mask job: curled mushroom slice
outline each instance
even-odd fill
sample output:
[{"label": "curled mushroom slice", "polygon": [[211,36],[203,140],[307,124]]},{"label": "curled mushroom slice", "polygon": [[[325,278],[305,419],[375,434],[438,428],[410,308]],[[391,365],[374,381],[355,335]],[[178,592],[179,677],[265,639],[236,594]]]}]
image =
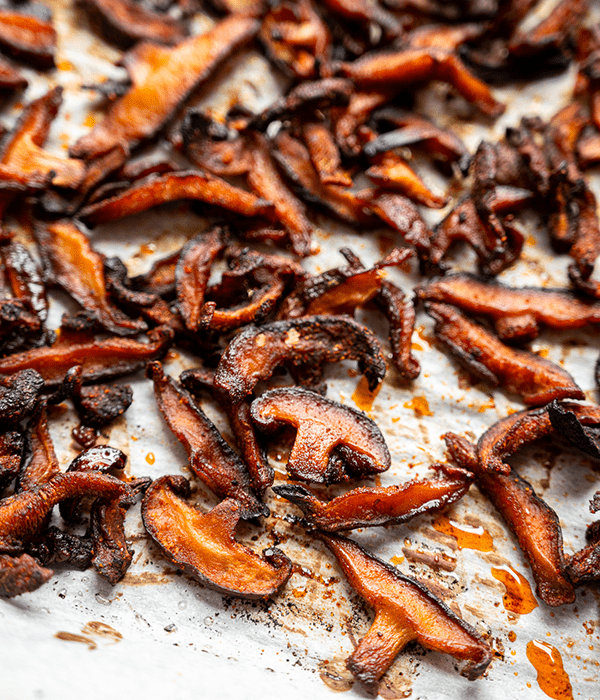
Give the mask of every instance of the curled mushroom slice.
[{"label": "curled mushroom slice", "polygon": [[155,206],[178,200],[198,200],[246,216],[271,215],[272,205],[267,201],[258,197],[252,193],[232,185],[220,178],[199,170],[174,171],[165,175],[151,176],[116,195],[89,205],[82,209],[78,216],[86,223],[93,225],[120,219],[149,209]]},{"label": "curled mushroom slice", "polygon": [[55,87],[43,96],[27,105],[23,111],[12,135],[4,144],[0,156],[0,163],[8,169],[16,172],[34,182],[42,178],[59,187],[74,189],[80,185],[85,176],[85,166],[83,162],[72,158],[63,158],[44,151],[42,147],[49,133],[51,125],[62,103],[63,87]]},{"label": "curled mushroom slice", "polygon": [[600,324],[600,303],[584,302],[567,290],[540,288],[512,288],[496,282],[491,282],[466,274],[459,273],[436,278],[418,290],[418,297],[423,300],[447,303],[458,307],[468,313],[485,316],[493,322],[497,334],[504,340],[532,340],[539,335],[540,325],[555,329],[577,329],[589,324]]},{"label": "curled mushroom slice", "polygon": [[360,89],[383,88],[393,86],[397,90],[414,83],[432,80],[441,80],[449,83],[468,101],[472,102],[481,112],[491,117],[498,117],[504,110],[504,105],[495,99],[487,85],[471,74],[457,55],[446,50],[432,47],[374,51],[364,55],[352,63],[340,63],[340,69],[343,75],[353,80]]},{"label": "curled mushroom slice", "polygon": [[286,583],[292,572],[291,562],[280,550],[274,549],[265,550],[262,557],[235,540],[235,529],[241,517],[241,505],[233,499],[226,499],[205,514],[184,501],[190,494],[189,482],[182,476],[164,476],[154,481],[146,493],[142,505],[142,516],[145,528],[166,558],[193,578],[220,593],[250,599],[264,599],[274,594]]},{"label": "curled mushroom slice", "polygon": [[363,683],[374,684],[389,668],[400,651],[411,641],[416,641],[426,648],[452,655],[455,659],[468,661],[461,674],[473,681],[484,673],[492,659],[492,649],[471,626],[458,617],[423,585],[370,554],[353,541],[338,535],[320,533],[319,537],[334,555],[352,587],[375,611],[375,619],[371,627],[346,662],[348,669]]},{"label": "curled mushroom slice", "polygon": [[188,330],[194,332],[198,330],[206,289],[210,275],[213,262],[225,246],[226,231],[220,227],[216,227],[210,231],[198,235],[188,242],[182,250],[176,266],[175,277],[178,306],[181,315]]},{"label": "curled mushroom slice", "polygon": [[319,483],[330,483],[334,480],[329,466],[332,453],[335,449],[340,454],[347,469],[355,476],[365,476],[386,471],[391,465],[391,458],[383,436],[375,423],[366,414],[301,388],[283,388],[267,391],[252,403],[251,414],[254,421],[262,430],[272,431],[282,423],[293,426],[298,432],[287,462],[287,469],[292,478]]},{"label": "curled mushroom slice", "polygon": [[99,26],[104,36],[122,48],[127,48],[139,40],[148,40],[170,45],[182,41],[185,33],[181,23],[164,13],[158,13],[147,9],[132,0],[84,0],[81,4],[85,7],[94,23]]},{"label": "curled mushroom slice", "polygon": [[278,365],[300,366],[304,365],[319,366],[326,362],[334,362],[344,360],[358,360],[360,370],[366,377],[372,391],[385,376],[386,366],[379,342],[370,330],[350,318],[342,316],[313,316],[257,326],[248,327],[233,339],[221,357],[215,377],[215,386],[226,393],[233,403],[238,403],[251,393],[258,382],[269,377]]},{"label": "curled mushroom slice", "polygon": [[16,492],[30,490],[47,481],[60,472],[60,469],[49,430],[46,406],[42,404],[40,408],[27,427],[25,452],[23,462],[19,472],[17,483]]},{"label": "curled mushroom slice", "polygon": [[162,357],[171,345],[174,333],[169,329],[162,326],[151,331],[148,335],[148,342],[114,337],[104,340],[63,341],[49,347],[36,348],[0,359],[0,375],[8,375],[24,369],[34,369],[39,372],[47,386],[52,387],[60,385],[68,370],[77,365],[82,366],[82,379],[85,384],[132,373],[144,366],[149,361]]},{"label": "curled mushroom slice", "polygon": [[55,505],[67,499],[90,496],[107,500],[120,500],[129,498],[132,492],[127,484],[113,477],[95,472],[73,472],[57,474],[47,482],[27,491],[23,491],[7,498],[0,502],[0,551],[10,553],[19,548],[23,542],[34,535],[45,522],[48,515]]},{"label": "curled mushroom slice", "polygon": [[514,349],[505,345],[482,326],[471,321],[454,307],[449,305],[435,302],[427,302],[425,306],[427,313],[434,318],[436,322],[434,330],[436,337],[448,348],[461,364],[480,379],[509,392],[519,394],[527,405],[541,405],[556,399],[573,398],[582,400],[586,396],[567,372],[560,367],[530,352]]},{"label": "curled mushroom slice", "polygon": [[191,469],[196,476],[221,498],[233,498],[241,504],[240,517],[251,518],[268,513],[267,509],[257,498],[251,489],[249,474],[240,459],[224,440],[214,425],[196,404],[188,392],[170,377],[164,375],[161,365],[157,361],[148,365],[148,373],[154,383],[155,394],[158,406],[169,427],[182,444],[187,453]]},{"label": "curled mushroom slice", "polygon": [[125,95],[112,104],[106,117],[93,128],[91,132],[79,139],[71,150],[73,156],[89,159],[105,153],[120,145],[129,149],[155,135],[167,122],[177,108],[200,83],[208,78],[226,58],[252,38],[259,28],[259,24],[255,19],[237,14],[224,19],[207,32],[184,41],[171,49],[147,42],[139,44],[125,56],[124,62],[132,80],[132,87]]},{"label": "curled mushroom slice", "polygon": [[32,15],[12,11],[8,9],[1,9],[0,14],[0,46],[10,54],[40,69],[46,69],[54,66],[57,35],[52,23]]},{"label": "curled mushroom slice", "polygon": [[[509,474],[511,469],[505,460],[522,446],[553,433],[554,430],[548,407],[542,409],[521,411],[510,415],[494,424],[479,438],[478,448],[479,463],[486,472]],[[564,402],[559,405],[561,411],[573,414],[581,426],[595,426],[600,425],[600,408],[596,406],[578,404],[570,402]],[[589,455],[590,451],[579,441],[573,442]],[[561,434],[564,430],[564,426],[561,422]]]},{"label": "curled mushroom slice", "polygon": [[144,321],[131,319],[110,303],[107,287],[104,266],[104,257],[93,248],[86,234],[71,220],[64,219],[48,224],[38,224],[35,233],[41,254],[46,264],[47,272],[53,280],[69,293],[86,311],[91,313],[105,329],[118,335],[132,335],[148,329]]},{"label": "curled mushroom slice", "polygon": [[329,532],[382,525],[390,523],[403,523],[418,515],[438,510],[451,504],[463,497],[468,490],[473,478],[469,472],[441,464],[433,464],[431,468],[443,471],[444,477],[414,480],[404,484],[385,487],[359,487],[328,502],[323,501],[305,487],[293,484],[280,485],[273,487],[273,492],[299,506],[310,523],[321,530]]},{"label": "curled mushroom slice", "polygon": [[590,543],[567,558],[566,570],[569,577],[575,586],[579,586],[594,581],[600,580],[600,530],[599,521],[596,521],[587,527],[586,538]]},{"label": "curled mushroom slice", "polygon": [[557,514],[540,498],[536,495],[532,486],[507,465],[508,474],[492,473],[486,471],[481,452],[478,457],[474,446],[468,441],[449,432],[444,437],[451,456],[461,466],[471,470],[475,475],[477,485],[496,508],[517,539],[520,547],[529,562],[536,585],[537,595],[548,605],[557,606],[572,602],[576,598],[573,587],[565,572],[562,533]]}]

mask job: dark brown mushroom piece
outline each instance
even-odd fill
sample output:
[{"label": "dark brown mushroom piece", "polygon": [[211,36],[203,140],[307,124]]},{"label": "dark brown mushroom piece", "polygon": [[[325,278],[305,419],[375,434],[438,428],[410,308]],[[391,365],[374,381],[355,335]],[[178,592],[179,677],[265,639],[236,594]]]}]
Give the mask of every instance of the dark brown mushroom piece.
[{"label": "dark brown mushroom piece", "polygon": [[49,580],[53,575],[53,571],[43,567],[32,557],[25,553],[18,556],[0,555],[0,598],[12,598],[21,594],[34,591]]},{"label": "dark brown mushroom piece", "polygon": [[25,418],[33,414],[41,400],[41,396],[44,386],[44,380],[40,374],[33,369],[28,368],[17,371],[9,376],[0,379],[0,426],[9,427],[17,425]]},{"label": "dark brown mushroom piece", "polygon": [[[296,429],[296,437],[286,465],[287,470],[292,478],[317,483],[332,483],[352,477],[364,477],[386,471],[391,465],[391,458],[384,438],[376,424],[364,413],[301,388],[282,388],[268,391],[253,401],[251,408],[252,420],[264,431],[273,432],[283,424],[290,425]],[[339,474],[338,464],[331,468],[331,457],[334,451],[341,456],[346,473]]]},{"label": "dark brown mushroom piece", "polygon": [[[51,21],[45,21],[40,17],[2,8],[0,12],[0,45],[4,51],[18,59],[30,64],[39,69],[46,69],[54,67],[57,35]],[[19,3],[15,3],[16,7],[19,8]]]},{"label": "dark brown mushroom piece", "polygon": [[98,27],[104,38],[122,48],[128,48],[137,41],[144,40],[153,41],[168,45],[177,44],[185,38],[186,32],[182,23],[164,13],[159,13],[148,9],[132,0],[79,0],[79,4],[85,8],[94,26]]},{"label": "dark brown mushroom piece", "polygon": [[30,490],[48,481],[60,472],[60,468],[50,433],[48,423],[47,407],[44,402],[30,421],[25,434],[25,449],[22,464],[19,471],[15,492]]},{"label": "dark brown mushroom piece", "polygon": [[236,500],[227,498],[207,513],[203,513],[185,500],[190,496],[190,483],[182,476],[163,476],[156,480],[147,491],[142,504],[142,518],[146,529],[165,557],[179,568],[199,582],[223,594],[249,599],[265,599],[274,594],[284,586],[292,572],[292,563],[280,550],[273,548],[265,550],[262,557],[235,540],[235,529],[241,517],[241,506]]},{"label": "dark brown mushroom piece", "polygon": [[92,383],[133,373],[145,366],[147,362],[163,357],[171,345],[174,333],[170,328],[160,327],[149,331],[146,342],[125,338],[112,337],[105,340],[95,340],[85,336],[78,340],[71,338],[62,340],[49,347],[36,348],[0,359],[0,375],[8,375],[27,369],[34,369],[41,375],[47,387],[55,387],[60,385],[69,369],[77,365],[82,366],[82,380],[84,384]]},{"label": "dark brown mushroom piece", "polygon": [[[248,327],[233,339],[221,357],[215,376],[215,386],[224,392],[235,405],[251,394],[258,382],[270,377],[277,366],[284,364],[289,367],[319,367],[324,363],[345,360],[358,360],[360,370],[367,379],[371,391],[381,382],[385,374],[386,367],[380,344],[370,330],[350,318],[341,316],[315,316]],[[0,360],[0,373],[3,368]]]},{"label": "dark brown mushroom piece", "polygon": [[170,429],[185,448],[192,472],[219,497],[237,500],[240,505],[240,517],[249,519],[269,513],[266,506],[258,500],[251,487],[249,474],[237,454],[230,448],[214,425],[196,404],[191,396],[183,387],[170,377],[164,375],[161,365],[157,361],[148,365],[147,373],[154,383],[155,394],[158,406]]},{"label": "dark brown mushroom piece", "polygon": [[0,433],[0,492],[4,490],[15,478],[18,474],[21,466],[25,441],[25,437],[22,432],[9,430]]},{"label": "dark brown mushroom piece", "polygon": [[444,472],[442,477],[412,480],[403,484],[384,487],[359,487],[329,501],[324,501],[304,486],[293,484],[273,486],[273,492],[298,506],[311,525],[323,531],[332,532],[357,528],[403,523],[420,514],[437,511],[457,501],[465,495],[471,485],[473,478],[469,471],[437,463],[430,466],[434,470]]},{"label": "dark brown mushroom piece", "polygon": [[495,331],[503,341],[522,341],[535,339],[539,334],[541,326],[559,330],[577,329],[589,325],[600,323],[600,304],[582,300],[566,289],[532,288],[534,287],[513,288],[494,281],[489,281],[467,274],[459,273],[436,278],[417,290],[417,294],[420,300],[451,304],[470,314],[484,316],[493,322]]},{"label": "dark brown mushroom piece", "polygon": [[520,395],[527,405],[543,405],[555,399],[584,399],[585,395],[572,378],[570,374],[557,365],[531,352],[515,349],[505,345],[482,326],[471,321],[453,306],[428,301],[425,305],[426,312],[436,320],[434,329],[435,335],[461,364],[479,379],[506,391]]},{"label": "dark brown mushroom piece", "polygon": [[486,470],[481,451],[465,439],[448,432],[444,437],[451,457],[457,464],[474,472],[477,485],[498,511],[516,538],[523,553],[529,562],[536,585],[536,593],[546,604],[554,607],[573,602],[575,598],[573,586],[565,570],[562,532],[557,514],[548,504],[536,495],[532,486],[507,465],[508,473],[491,473]]},{"label": "dark brown mushroom piece", "polygon": [[423,585],[370,554],[353,541],[339,535],[320,533],[319,537],[334,555],[352,587],[375,611],[374,623],[345,663],[354,676],[367,685],[374,685],[393,663],[395,658],[409,642],[416,641],[426,648],[452,655],[455,659],[468,661],[461,674],[473,681],[482,675],[492,660],[492,649],[474,629],[455,614]]}]

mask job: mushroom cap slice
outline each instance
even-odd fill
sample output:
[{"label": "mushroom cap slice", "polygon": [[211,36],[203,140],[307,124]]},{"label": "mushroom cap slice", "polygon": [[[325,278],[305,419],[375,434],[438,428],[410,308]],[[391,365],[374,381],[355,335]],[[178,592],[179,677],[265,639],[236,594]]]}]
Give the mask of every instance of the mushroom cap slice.
[{"label": "mushroom cap slice", "polygon": [[362,412],[323,397],[311,391],[299,388],[282,388],[268,391],[252,403],[250,415],[258,426],[266,430],[273,429],[280,423],[288,423],[297,429],[297,436],[286,467],[293,478],[316,482],[329,482],[329,464],[332,451],[338,449],[346,465],[361,475],[384,472],[391,466],[391,457],[383,436],[376,424]]},{"label": "mushroom cap slice", "polygon": [[225,499],[207,513],[202,513],[184,500],[190,493],[189,482],[182,476],[165,476],[156,480],[148,490],[142,504],[142,516],[145,527],[154,541],[169,560],[193,578],[220,593],[250,599],[264,599],[275,593],[286,583],[292,572],[292,562],[279,550],[271,548],[263,552],[264,558],[236,541],[234,535],[236,526],[240,518],[241,507],[234,499]]}]

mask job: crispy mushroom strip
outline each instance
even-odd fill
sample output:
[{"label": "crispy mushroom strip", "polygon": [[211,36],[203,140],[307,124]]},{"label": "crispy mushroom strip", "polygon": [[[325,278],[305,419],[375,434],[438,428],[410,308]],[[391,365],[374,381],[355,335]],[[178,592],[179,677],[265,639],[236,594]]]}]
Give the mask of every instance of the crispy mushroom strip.
[{"label": "crispy mushroom strip", "polygon": [[116,44],[121,48],[128,48],[137,41],[144,40],[155,41],[167,45],[175,44],[184,39],[185,32],[181,23],[164,13],[158,13],[147,9],[132,0],[80,0],[80,4],[86,9],[95,25],[99,27],[104,37]]},{"label": "crispy mushroom strip", "polygon": [[[477,485],[497,509],[517,539],[520,547],[529,562],[536,585],[537,595],[548,605],[557,606],[572,602],[575,598],[574,588],[565,573],[562,533],[557,514],[536,494],[531,485],[506,465],[508,473],[489,473],[486,469],[483,452],[467,440],[448,432],[444,437],[451,458],[461,466],[472,471],[475,475]],[[480,444],[486,437],[489,431],[480,440]],[[514,415],[522,417],[523,413]]]},{"label": "crispy mushroom strip", "polygon": [[53,507],[64,500],[89,496],[110,500],[127,501],[133,493],[127,484],[113,477],[95,472],[73,472],[57,474],[47,482],[27,491],[23,491],[7,498],[0,502],[0,550],[4,553],[18,553],[24,542],[31,538],[45,522]]},{"label": "crispy mushroom strip", "polygon": [[95,251],[83,230],[70,220],[65,219],[47,224],[37,224],[35,234],[48,276],[66,291],[107,330],[118,335],[132,335],[148,329],[144,321],[131,319],[110,303],[106,282],[104,267],[104,256]]},{"label": "crispy mushroom strip", "polygon": [[550,421],[554,430],[560,435],[564,437],[576,447],[588,455],[596,459],[600,459],[600,434],[596,426],[589,427],[584,425],[578,418],[576,414],[555,400],[546,407]]},{"label": "crispy mushroom strip", "polygon": [[200,234],[189,241],[182,250],[176,266],[175,274],[178,308],[188,330],[194,332],[198,330],[206,289],[211,272],[213,262],[226,245],[226,231],[221,227],[216,227],[211,230]]},{"label": "crispy mushroom strip", "polygon": [[378,0],[324,0],[324,4],[334,13],[339,15],[345,19],[362,24],[373,23],[379,25],[384,33],[387,37],[397,37],[403,33],[403,27],[397,16],[383,7]]},{"label": "crispy mushroom strip", "polygon": [[126,55],[123,61],[129,73],[133,84],[130,90],[110,107],[107,116],[86,135],[79,139],[72,149],[72,155],[89,159],[103,154],[120,145],[129,150],[139,143],[151,138],[168,122],[177,108],[201,82],[205,81],[225,59],[251,39],[258,29],[259,23],[254,19],[237,14],[226,18],[206,33],[189,39],[170,49],[151,43],[139,44]]},{"label": "crispy mushroom strip", "polygon": [[[384,438],[376,424],[365,413],[325,398],[311,391],[297,387],[274,389],[266,392],[253,401],[251,408],[252,418],[262,431],[274,432],[281,424],[292,425],[297,431],[295,441],[287,462],[288,473],[295,479],[317,483],[329,483],[352,476],[363,477],[385,471],[391,466],[391,458]],[[337,475],[330,467],[331,456],[335,449],[340,456],[350,474]]]},{"label": "crispy mushroom strip", "polygon": [[342,167],[340,152],[330,128],[322,122],[308,122],[303,125],[302,129],[303,137],[309,151],[312,162],[322,183],[351,187],[353,182],[350,176]]},{"label": "crispy mushroom strip", "polygon": [[555,399],[573,398],[582,400],[586,396],[567,372],[558,366],[530,352],[514,349],[505,345],[482,326],[471,321],[453,306],[427,301],[425,308],[428,314],[436,320],[434,331],[436,336],[452,353],[461,364],[481,380],[520,396],[527,405],[543,405]]},{"label": "crispy mushroom strip", "polygon": [[468,274],[460,273],[436,278],[416,291],[420,300],[451,304],[470,314],[485,316],[493,322],[495,331],[503,341],[522,341],[535,339],[539,334],[541,325],[554,329],[569,330],[600,323],[600,303],[582,301],[568,290],[540,288],[512,288],[497,282],[486,281]]},{"label": "crispy mushroom strip", "polygon": [[[479,462],[483,470],[487,472],[509,475],[511,468],[504,460],[515,452],[523,445],[541,438],[553,433],[553,425],[547,408],[522,411],[511,415],[497,422],[481,436],[478,442],[478,450]],[[594,406],[577,404],[569,402],[559,404],[562,409],[572,413],[583,426],[593,426],[600,425],[600,407]],[[581,441],[577,441],[578,447]]]},{"label": "crispy mushroom strip", "polygon": [[348,103],[354,88],[352,82],[343,78],[327,78],[316,81],[304,82],[289,91],[286,95],[279,98],[261,113],[250,120],[248,128],[265,131],[271,122],[276,120],[281,121],[287,120],[304,112],[311,114],[317,111],[336,105],[344,105]]},{"label": "crispy mushroom strip", "polygon": [[471,474],[465,470],[435,463],[430,468],[444,472],[444,476],[440,478],[412,480],[404,484],[385,487],[359,487],[328,502],[321,500],[310,490],[300,485],[288,484],[273,487],[273,491],[298,506],[311,524],[321,530],[332,532],[364,527],[403,523],[421,514],[439,510],[461,499],[468,490],[473,478]]},{"label": "crispy mushroom strip", "polygon": [[42,377],[47,387],[54,387],[60,385],[69,369],[77,365],[82,365],[82,383],[92,383],[132,373],[143,367],[148,361],[160,358],[166,353],[172,342],[174,333],[168,328],[160,327],[149,332],[147,343],[131,339],[113,337],[105,340],[90,340],[86,338],[79,341],[70,340],[57,343],[50,347],[37,348],[0,359],[0,375],[9,375],[24,369],[35,369]]},{"label": "crispy mushroom strip", "polygon": [[165,376],[159,362],[153,362],[148,365],[147,373],[154,383],[155,394],[158,406],[170,429],[185,448],[193,473],[219,497],[235,499],[240,503],[240,517],[248,519],[269,513],[265,506],[259,501],[251,488],[249,475],[243,463],[222,437],[214,425],[196,404],[189,393],[169,376]]},{"label": "crispy mushroom strip", "polygon": [[442,129],[423,117],[408,111],[393,107],[386,107],[376,112],[373,116],[375,122],[394,125],[396,129],[381,134],[363,146],[363,152],[369,157],[395,149],[420,144],[426,153],[441,161],[457,162],[461,171],[466,174],[471,160],[471,155],[464,143],[457,135],[446,129]]},{"label": "crispy mushroom strip", "polygon": [[21,177],[26,176],[32,184],[40,180],[47,181],[58,187],[76,189],[82,182],[85,175],[85,166],[83,162],[72,158],[63,158],[45,151],[42,147],[48,136],[52,122],[57,114],[62,102],[63,87],[56,87],[25,107],[10,138],[5,142],[0,155],[0,163],[9,171],[13,171]]},{"label": "crispy mushroom strip", "polygon": [[360,90],[392,87],[398,91],[407,86],[426,81],[439,80],[449,83],[468,101],[474,104],[483,114],[495,118],[504,112],[504,105],[495,99],[487,85],[471,74],[458,56],[447,49],[430,46],[420,48],[388,49],[368,53],[351,63],[340,63],[340,69],[343,75],[353,80]]},{"label": "crispy mushroom strip", "polygon": [[371,627],[346,662],[348,669],[363,683],[372,685],[387,671],[400,651],[411,641],[416,641],[426,648],[450,654],[455,658],[468,661],[462,672],[469,680],[474,680],[484,673],[492,659],[492,650],[473,628],[457,616],[424,586],[381,560],[371,555],[353,541],[339,535],[320,533],[319,537],[334,555],[352,587],[375,611],[375,619]]},{"label": "crispy mushroom strip", "polygon": [[155,206],[178,200],[194,200],[221,207],[232,212],[247,216],[271,215],[272,205],[266,200],[260,198],[252,193],[230,184],[222,179],[199,170],[175,171],[164,175],[151,176],[116,195],[89,205],[82,209],[79,216],[85,223],[93,225],[120,219],[149,209]]},{"label": "crispy mushroom strip", "polygon": [[[576,552],[572,555],[567,557],[566,571],[575,586],[579,586],[600,579],[600,521],[596,521],[587,527],[586,534],[586,538],[589,544]],[[594,508],[594,502],[600,500],[598,492],[591,504],[590,511],[597,512]]]},{"label": "crispy mushroom strip", "polygon": [[46,69],[54,66],[54,58],[57,34],[51,23],[29,14],[23,14],[3,8],[0,12],[0,46],[8,53],[40,69]]},{"label": "crispy mushroom strip", "polygon": [[57,474],[61,472],[49,430],[46,404],[42,404],[27,427],[24,459],[19,471],[15,492],[30,490],[48,481]]},{"label": "crispy mushroom strip", "polygon": [[264,136],[255,131],[247,136],[248,147],[251,153],[252,166],[248,173],[248,183],[251,189],[264,201],[272,201],[274,208],[274,216],[284,227],[288,233],[292,249],[297,256],[304,257],[310,254],[313,227],[307,216],[305,207],[287,187],[281,178],[271,155],[268,143]]},{"label": "crispy mushroom strip", "polygon": [[235,500],[228,497],[207,513],[203,513],[183,500],[190,496],[190,484],[183,476],[162,476],[149,487],[142,504],[142,518],[146,529],[165,557],[179,568],[199,582],[223,594],[250,599],[265,599],[274,594],[286,583],[292,572],[291,562],[280,550],[273,548],[263,551],[263,558],[235,540],[235,529],[242,515],[242,506]]},{"label": "crispy mushroom strip", "polygon": [[370,330],[349,318],[342,316],[315,316],[287,321],[281,321],[261,326],[250,326],[234,338],[222,356],[215,377],[215,386],[226,393],[235,405],[251,394],[258,382],[269,378],[278,365],[318,367],[324,363],[345,360],[358,360],[360,369],[367,379],[369,387],[372,391],[383,379],[386,367],[379,342]]}]

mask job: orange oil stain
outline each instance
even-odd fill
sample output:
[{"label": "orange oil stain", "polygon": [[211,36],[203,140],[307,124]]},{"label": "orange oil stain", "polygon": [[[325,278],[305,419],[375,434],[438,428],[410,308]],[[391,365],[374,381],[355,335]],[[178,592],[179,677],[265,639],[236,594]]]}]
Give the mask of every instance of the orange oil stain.
[{"label": "orange oil stain", "polygon": [[549,350],[548,348],[542,347],[535,353],[539,356],[543,358],[547,358],[549,354]]},{"label": "orange oil stain", "polygon": [[560,653],[554,646],[544,641],[535,639],[528,642],[526,651],[528,659],[537,671],[537,681],[540,688],[544,693],[555,700],[573,700],[573,692],[569,677],[564,669]]},{"label": "orange oil stain", "polygon": [[73,70],[73,66],[69,61],[65,60],[62,60],[57,63],[57,66],[58,70],[63,71],[69,71]]},{"label": "orange oil stain", "polygon": [[396,566],[403,563],[405,558],[402,556],[395,556],[390,559],[390,562],[395,566]]},{"label": "orange oil stain", "polygon": [[155,463],[155,455],[151,452],[147,454],[145,460],[146,458],[147,463],[151,465]]},{"label": "orange oil stain", "polygon": [[96,119],[93,115],[89,114],[86,118],[83,123],[83,125],[89,128],[92,128],[96,123]]},{"label": "orange oil stain", "polygon": [[368,387],[367,379],[363,376],[360,380],[352,396],[352,398],[355,404],[360,410],[367,411],[371,410],[374,401],[381,388],[382,384],[380,383],[372,393]]},{"label": "orange oil stain", "polygon": [[491,569],[492,576],[503,583],[506,589],[503,599],[503,605],[506,610],[520,614],[527,614],[533,611],[538,605],[532,591],[529,583],[525,577],[508,565],[503,565]]},{"label": "orange oil stain", "polygon": [[403,404],[405,408],[408,408],[414,410],[416,418],[420,418],[424,416],[433,416],[434,414],[430,410],[429,404],[425,396],[416,396],[409,401]]},{"label": "orange oil stain", "polygon": [[416,342],[412,342],[411,344],[411,348],[412,350],[423,351],[424,349],[420,344]]},{"label": "orange oil stain", "polygon": [[439,515],[432,523],[434,529],[455,538],[457,542],[458,549],[472,549],[483,552],[488,552],[493,550],[493,539],[489,532],[481,526],[474,527],[456,522],[443,515]]},{"label": "orange oil stain", "polygon": [[515,642],[517,638],[517,637],[516,633],[512,630],[511,630],[508,635],[508,638],[510,642]]},{"label": "orange oil stain", "polygon": [[434,344],[436,340],[434,335],[427,333],[424,325],[418,325],[415,329],[419,337],[425,342],[429,345]]}]

